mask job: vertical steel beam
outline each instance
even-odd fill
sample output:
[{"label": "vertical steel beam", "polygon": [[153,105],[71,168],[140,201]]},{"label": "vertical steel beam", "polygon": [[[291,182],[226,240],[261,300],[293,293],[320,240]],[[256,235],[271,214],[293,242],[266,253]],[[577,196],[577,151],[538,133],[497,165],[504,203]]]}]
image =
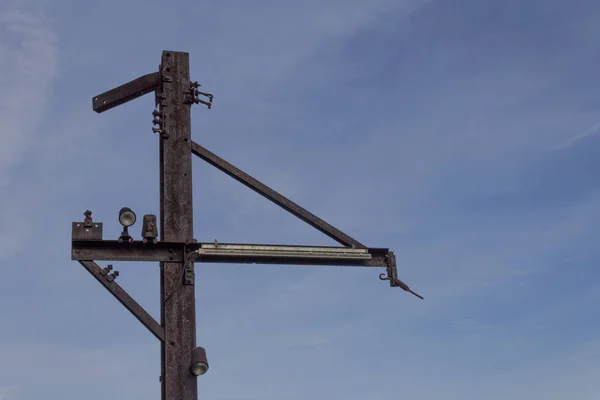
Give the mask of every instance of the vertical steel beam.
[{"label": "vertical steel beam", "polygon": [[[162,120],[160,146],[161,239],[165,241],[184,241],[193,240],[192,169],[190,105],[184,102],[190,87],[189,54],[183,52],[163,51],[161,63],[161,81],[158,88],[157,97]],[[161,346],[161,384],[163,400],[197,400],[197,378],[189,371],[192,351],[196,344],[195,313],[195,300],[192,269],[191,284],[184,284],[183,265],[179,263],[162,262],[161,267],[161,323],[164,328],[165,339]]]}]

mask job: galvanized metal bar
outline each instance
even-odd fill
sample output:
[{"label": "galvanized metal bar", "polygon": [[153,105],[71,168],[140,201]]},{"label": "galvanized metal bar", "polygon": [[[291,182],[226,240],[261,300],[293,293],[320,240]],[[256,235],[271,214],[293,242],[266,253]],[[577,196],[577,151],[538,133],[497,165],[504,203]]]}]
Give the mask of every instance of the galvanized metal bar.
[{"label": "galvanized metal bar", "polygon": [[193,153],[205,161],[274,203],[346,247],[365,248],[367,247],[313,214],[294,202],[254,178],[195,142],[192,142],[191,148]]},{"label": "galvanized metal bar", "polygon": [[[183,52],[163,51],[160,70],[161,78],[158,97],[160,112],[162,116],[162,132],[160,146],[161,241],[191,242],[193,238],[191,135],[190,105],[183,102],[190,88],[189,54]],[[197,379],[190,371],[192,351],[196,345],[195,306],[194,285],[185,285],[182,276],[182,264],[173,262],[161,262],[161,322],[165,330],[165,339],[161,348],[162,371],[161,378],[162,400],[197,400]],[[191,276],[186,276],[193,284],[193,265],[188,270]]]},{"label": "galvanized metal bar", "polygon": [[[270,250],[271,254],[261,254],[257,251],[253,254],[236,254],[232,253],[216,254],[194,254],[194,262],[213,263],[268,264],[293,265],[352,266],[375,267],[386,267],[387,263],[385,258],[390,250],[386,248],[369,248],[363,249],[370,255],[370,259],[351,259],[347,257],[333,258],[324,258],[320,255],[312,257],[305,255],[293,256],[277,256],[277,252],[284,254],[289,253],[289,248],[296,248],[315,249],[322,253],[327,253],[328,248],[333,253],[344,250],[353,251],[345,247],[314,246],[293,246],[257,244],[225,243],[220,243],[218,247],[227,249],[233,247],[250,249],[259,247]],[[184,252],[191,253],[203,248],[214,248],[214,243],[160,242],[154,244],[145,244],[141,241],[135,241],[131,244],[121,243],[115,240],[95,241],[72,241],[72,260],[87,260],[91,259],[115,261],[154,261],[183,263],[184,259]]]},{"label": "galvanized metal bar", "polygon": [[358,267],[386,267],[386,259],[387,249],[384,249],[380,252],[373,249],[368,249],[371,254],[371,259],[348,259],[340,258],[340,259],[313,257],[283,257],[259,255],[214,254],[199,254],[195,256],[195,262],[210,263],[258,264],[282,265],[329,266]]},{"label": "galvanized metal bar", "polygon": [[113,280],[112,282],[108,281],[106,276],[102,275],[100,266],[93,261],[86,261],[80,260],[79,263],[99,282],[128,310],[132,313],[135,318],[139,321],[157,338],[162,342],[164,342],[164,330],[162,326],[118,284]]},{"label": "galvanized metal bar", "polygon": [[98,113],[101,113],[115,107],[142,96],[155,90],[159,82],[159,72],[154,72],[143,76],[101,94],[93,97],[93,110]]}]

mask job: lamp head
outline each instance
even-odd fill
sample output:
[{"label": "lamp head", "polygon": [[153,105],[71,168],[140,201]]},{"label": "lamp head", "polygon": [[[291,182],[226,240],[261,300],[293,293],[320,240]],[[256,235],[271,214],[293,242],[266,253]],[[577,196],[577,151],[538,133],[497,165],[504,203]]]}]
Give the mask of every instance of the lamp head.
[{"label": "lamp head", "polygon": [[195,347],[192,352],[192,360],[190,368],[191,373],[195,376],[199,376],[205,374],[209,368],[205,349],[202,347]]},{"label": "lamp head", "polygon": [[129,227],[133,225],[136,221],[136,215],[131,209],[127,207],[123,207],[119,212],[119,221],[123,227]]}]

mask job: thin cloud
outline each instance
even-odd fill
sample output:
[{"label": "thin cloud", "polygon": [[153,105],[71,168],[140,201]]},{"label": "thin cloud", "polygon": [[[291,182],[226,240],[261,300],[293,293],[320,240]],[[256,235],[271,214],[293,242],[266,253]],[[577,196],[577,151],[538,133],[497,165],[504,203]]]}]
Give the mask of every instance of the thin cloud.
[{"label": "thin cloud", "polygon": [[556,146],[552,147],[552,150],[563,150],[572,146],[581,140],[600,133],[600,123],[598,123],[586,129],[577,135],[573,136],[563,143]]},{"label": "thin cloud", "polygon": [[3,245],[0,250],[0,260],[5,258],[19,248],[28,232],[28,225],[22,221],[21,216],[27,213],[28,200],[23,183],[14,184],[15,169],[31,161],[27,157],[28,152],[44,132],[42,122],[47,110],[47,104],[52,84],[57,74],[57,38],[44,15],[24,12],[15,6],[6,6],[0,18],[0,84],[3,94],[0,98],[0,121],[2,121],[2,144],[0,148],[0,188],[3,194],[0,198],[0,240]]}]

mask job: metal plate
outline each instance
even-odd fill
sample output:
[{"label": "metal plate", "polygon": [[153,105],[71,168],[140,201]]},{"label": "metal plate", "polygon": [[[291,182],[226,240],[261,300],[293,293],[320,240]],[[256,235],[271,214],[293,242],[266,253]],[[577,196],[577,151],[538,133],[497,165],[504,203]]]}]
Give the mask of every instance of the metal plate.
[{"label": "metal plate", "polygon": [[86,227],[83,222],[72,222],[72,240],[102,240],[103,223],[98,222],[92,222],[91,226]]}]

